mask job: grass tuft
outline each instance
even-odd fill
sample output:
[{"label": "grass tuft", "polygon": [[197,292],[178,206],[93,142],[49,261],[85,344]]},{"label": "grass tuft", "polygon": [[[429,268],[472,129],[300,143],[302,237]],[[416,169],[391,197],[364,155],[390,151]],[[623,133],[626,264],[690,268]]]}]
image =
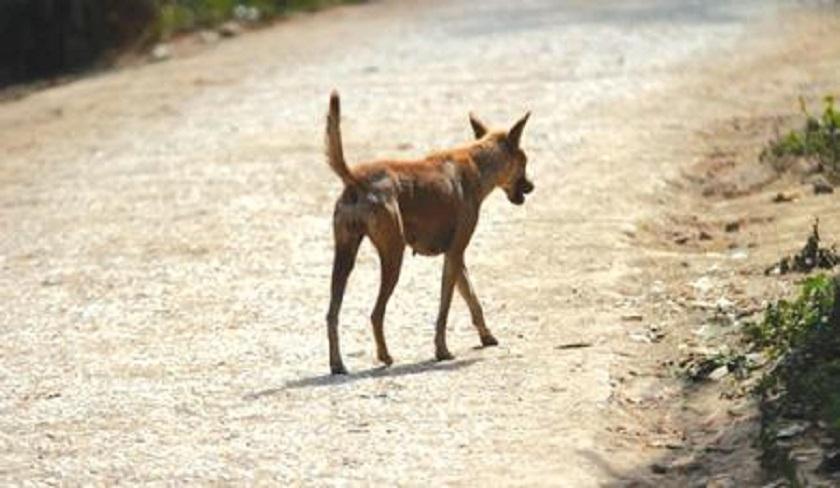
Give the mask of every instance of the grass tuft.
[{"label": "grass tuft", "polygon": [[795,466],[784,442],[779,441],[779,427],[792,419],[807,420],[840,444],[840,275],[832,278],[823,273],[806,278],[801,284],[798,295],[792,301],[782,300],[767,307],[762,321],[745,327],[745,332],[756,348],[775,358],[775,366],[766,373],[759,384],[758,391],[762,399],[762,422],[761,441],[764,451],[763,462],[766,467],[786,476],[792,482],[797,481]]},{"label": "grass tuft", "polygon": [[790,157],[804,157],[816,159],[824,172],[828,173],[834,176],[840,176],[840,111],[835,106],[835,98],[827,95],[824,99],[824,109],[821,115],[815,116],[808,111],[803,97],[799,97],[800,109],[807,119],[802,129],[791,131],[785,135],[777,137],[762,153],[761,159],[770,162],[779,172],[788,168]]},{"label": "grass tuft", "polygon": [[295,11],[314,11],[332,5],[344,3],[360,3],[361,0],[156,0],[158,5],[158,24],[155,29],[161,38],[165,39],[177,33],[212,27],[231,19],[237,18],[239,13],[243,13],[243,19],[250,21],[266,20]]}]

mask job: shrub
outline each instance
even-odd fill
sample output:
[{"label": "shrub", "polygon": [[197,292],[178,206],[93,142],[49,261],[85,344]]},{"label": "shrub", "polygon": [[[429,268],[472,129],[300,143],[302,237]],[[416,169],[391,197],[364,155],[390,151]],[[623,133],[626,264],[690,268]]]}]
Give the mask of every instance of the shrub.
[{"label": "shrub", "polygon": [[260,19],[269,19],[275,16],[296,10],[312,11],[325,6],[342,3],[348,3],[348,0],[156,0],[159,5],[159,24],[156,29],[161,37],[166,38],[175,33],[214,26],[231,18],[238,7],[247,7],[256,11]]},{"label": "shrub", "polygon": [[840,276],[833,278],[821,274],[805,279],[801,285],[798,297],[792,301],[782,300],[768,307],[761,322],[747,327],[746,332],[758,348],[765,351],[777,359],[777,366],[766,374],[761,384],[760,391],[776,416],[802,418],[823,422],[830,435],[840,442]]},{"label": "shrub", "polygon": [[746,330],[752,340],[758,347],[766,350],[774,356],[783,354],[791,349],[807,344],[813,337],[824,334],[823,329],[834,329],[840,334],[840,325],[828,323],[834,306],[835,285],[833,280],[822,273],[805,279],[801,285],[799,296],[793,301],[781,300],[767,307],[763,320],[759,323],[748,326]]},{"label": "shrub", "polygon": [[800,130],[794,130],[772,142],[762,153],[762,159],[770,159],[779,169],[778,162],[789,156],[809,157],[816,158],[823,170],[840,176],[840,112],[835,106],[835,100],[833,96],[825,96],[824,101],[824,111],[819,117],[809,114],[802,97],[800,97],[800,108],[806,119],[804,127]]}]

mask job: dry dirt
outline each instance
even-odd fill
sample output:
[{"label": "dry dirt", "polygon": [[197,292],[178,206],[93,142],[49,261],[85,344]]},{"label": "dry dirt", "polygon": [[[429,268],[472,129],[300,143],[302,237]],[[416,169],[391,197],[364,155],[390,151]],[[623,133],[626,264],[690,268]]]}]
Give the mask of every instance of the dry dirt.
[{"label": "dry dirt", "polygon": [[[755,465],[712,464],[691,472],[671,469],[662,480],[649,469],[685,441],[697,416],[672,414],[685,396],[659,362],[676,354],[677,329],[664,341],[651,341],[651,325],[666,331],[686,325],[687,315],[666,300],[672,292],[701,293],[685,280],[733,261],[727,252],[671,246],[668,232],[691,213],[749,216],[766,201],[710,202],[684,186],[683,170],[707,159],[721,126],[738,117],[756,120],[795,106],[795,96],[828,91],[840,50],[825,38],[839,31],[834,17],[802,7],[768,2],[572,1],[376,2],[294,19],[181,59],[101,74],[0,105],[0,483],[7,484],[159,483],[476,485],[483,481],[515,485],[580,486],[700,482],[721,472],[756,480]],[[327,93],[335,86],[343,95],[345,151],[352,161],[385,156],[413,157],[469,138],[469,109],[495,124],[509,124],[528,108],[535,112],[523,137],[537,189],[523,208],[511,207],[500,193],[489,198],[466,260],[500,348],[480,349],[465,306],[456,299],[450,319],[450,348],[458,360],[435,364],[432,341],[441,260],[408,258],[386,317],[386,335],[397,364],[387,369],[377,366],[368,318],[378,281],[376,255],[364,246],[342,310],[341,331],[348,377],[328,377],[325,320],[331,262],[330,213],[341,184],[323,161],[321,140]],[[769,242],[741,265],[761,263],[797,244],[803,232],[793,221],[782,229],[758,223],[756,241]],[[825,219],[824,235],[840,235],[840,220]]]}]

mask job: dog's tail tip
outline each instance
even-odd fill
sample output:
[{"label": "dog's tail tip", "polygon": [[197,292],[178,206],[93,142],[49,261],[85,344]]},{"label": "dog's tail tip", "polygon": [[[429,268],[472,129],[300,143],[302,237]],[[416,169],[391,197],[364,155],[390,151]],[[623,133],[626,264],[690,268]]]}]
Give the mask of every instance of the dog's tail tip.
[{"label": "dog's tail tip", "polygon": [[340,105],[338,91],[332,90],[330,97],[330,102],[329,111],[327,115],[326,140],[326,150],[328,162],[333,171],[340,177],[346,186],[348,186],[356,184],[356,179],[348,167],[344,157],[341,137],[340,124]]},{"label": "dog's tail tip", "polygon": [[333,89],[330,94],[330,111],[336,113],[340,112],[340,99],[338,91],[335,89]]}]

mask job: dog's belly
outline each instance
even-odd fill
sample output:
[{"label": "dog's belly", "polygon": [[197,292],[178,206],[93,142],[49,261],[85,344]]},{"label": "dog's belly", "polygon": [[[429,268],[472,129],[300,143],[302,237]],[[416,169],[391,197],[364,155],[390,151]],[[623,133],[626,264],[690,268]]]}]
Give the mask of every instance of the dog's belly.
[{"label": "dog's belly", "polygon": [[456,223],[448,216],[443,216],[439,214],[432,216],[425,212],[403,215],[404,232],[406,243],[418,254],[432,256],[446,252],[450,247],[455,233]]},{"label": "dog's belly", "polygon": [[430,236],[423,236],[419,238],[407,232],[406,237],[407,244],[412,248],[415,253],[428,256],[433,256],[438,255],[444,252],[448,249],[452,239],[452,235]]}]

